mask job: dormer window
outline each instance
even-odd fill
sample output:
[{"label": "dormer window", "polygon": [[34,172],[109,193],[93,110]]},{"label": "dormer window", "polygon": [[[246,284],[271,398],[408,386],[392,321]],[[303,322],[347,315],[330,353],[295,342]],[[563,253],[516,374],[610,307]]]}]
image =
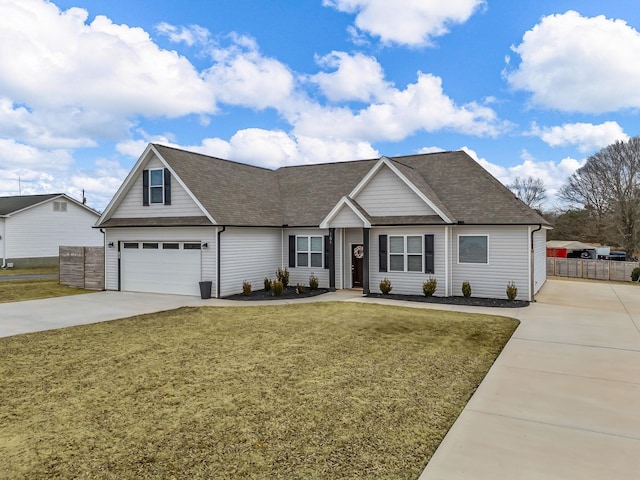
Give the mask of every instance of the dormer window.
[{"label": "dormer window", "polygon": [[171,176],[168,169],[160,168],[155,169],[143,170],[143,206],[156,205],[171,205]]}]

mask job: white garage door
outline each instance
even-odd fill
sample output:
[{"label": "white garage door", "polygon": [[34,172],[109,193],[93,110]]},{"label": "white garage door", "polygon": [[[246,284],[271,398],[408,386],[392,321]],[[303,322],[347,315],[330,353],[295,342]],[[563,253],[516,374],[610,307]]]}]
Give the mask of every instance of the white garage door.
[{"label": "white garage door", "polygon": [[201,242],[174,242],[146,241],[144,242],[123,242],[121,250],[121,290],[128,291],[190,295],[200,295],[199,282],[201,278]]}]

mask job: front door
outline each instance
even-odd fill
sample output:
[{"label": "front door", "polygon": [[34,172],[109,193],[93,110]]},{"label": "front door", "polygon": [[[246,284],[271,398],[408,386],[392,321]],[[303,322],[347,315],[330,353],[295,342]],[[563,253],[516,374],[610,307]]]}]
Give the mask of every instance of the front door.
[{"label": "front door", "polygon": [[352,274],[352,288],[362,288],[363,274],[363,268],[364,246],[361,244],[351,244],[352,258],[351,266]]}]

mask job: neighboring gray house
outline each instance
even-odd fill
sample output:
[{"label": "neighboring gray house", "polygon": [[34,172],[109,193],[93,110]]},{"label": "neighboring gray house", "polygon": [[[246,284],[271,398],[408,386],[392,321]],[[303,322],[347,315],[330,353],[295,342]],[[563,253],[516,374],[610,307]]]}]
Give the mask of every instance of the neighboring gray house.
[{"label": "neighboring gray house", "polygon": [[63,193],[50,194],[0,197],[0,266],[4,268],[10,263],[15,267],[46,266],[58,265],[59,246],[102,246],[104,242],[103,234],[92,228],[101,214]]},{"label": "neighboring gray house", "polygon": [[245,280],[260,288],[265,277],[273,278],[277,267],[288,267],[291,284],[306,283],[312,273],[319,278],[321,287],[354,288],[376,292],[382,278],[390,278],[394,293],[421,294],[423,282],[434,276],[438,282],[437,296],[460,295],[462,281],[470,281],[474,296],[505,298],[507,282],[515,282],[521,299],[531,299],[546,280],[545,249],[547,222],[462,151],[288,167],[271,170],[220,159],[150,143],[95,225],[105,231],[106,261],[106,289],[198,295],[200,280],[212,281],[215,297],[239,293]]}]

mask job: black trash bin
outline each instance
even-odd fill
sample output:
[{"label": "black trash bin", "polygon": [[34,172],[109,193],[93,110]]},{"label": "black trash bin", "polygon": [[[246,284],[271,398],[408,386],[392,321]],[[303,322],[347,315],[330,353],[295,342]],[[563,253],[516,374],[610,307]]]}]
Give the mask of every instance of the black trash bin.
[{"label": "black trash bin", "polygon": [[211,299],[212,281],[202,281],[200,282],[199,282],[201,297],[201,299]]}]

